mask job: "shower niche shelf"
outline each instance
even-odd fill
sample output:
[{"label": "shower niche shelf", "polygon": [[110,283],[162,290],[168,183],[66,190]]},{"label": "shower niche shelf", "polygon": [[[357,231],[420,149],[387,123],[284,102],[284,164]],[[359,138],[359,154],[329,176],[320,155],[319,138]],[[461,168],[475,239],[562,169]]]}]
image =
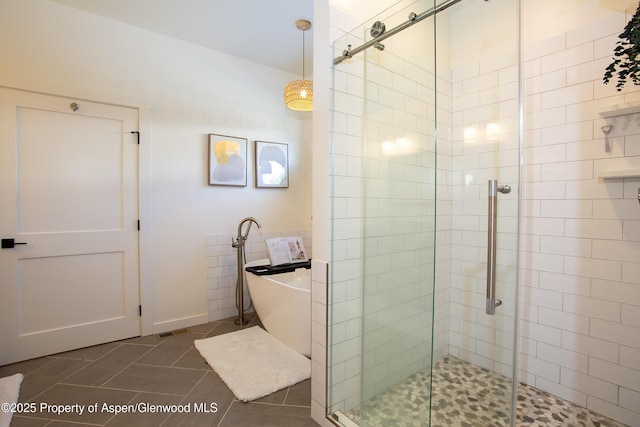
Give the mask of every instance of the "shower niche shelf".
[{"label": "shower niche shelf", "polygon": [[600,170],[598,173],[598,177],[604,179],[609,179],[632,178],[640,178],[640,169],[621,169],[619,170]]},{"label": "shower niche shelf", "polygon": [[608,106],[605,110],[600,112],[600,115],[605,118],[609,118],[614,117],[621,116],[629,114],[640,113],[640,102],[628,102]]}]

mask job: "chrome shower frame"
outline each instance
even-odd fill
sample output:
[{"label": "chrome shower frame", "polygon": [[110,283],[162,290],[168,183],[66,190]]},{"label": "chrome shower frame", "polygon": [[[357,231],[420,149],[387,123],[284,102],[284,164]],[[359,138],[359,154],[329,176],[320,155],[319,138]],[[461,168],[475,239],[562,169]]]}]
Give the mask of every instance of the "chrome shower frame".
[{"label": "chrome shower frame", "polygon": [[380,21],[375,22],[369,34],[374,38],[351,50],[350,44],[343,52],[342,56],[334,58],[333,64],[336,65],[348,59],[372,46],[379,50],[383,50],[384,46],[381,41],[394,35],[433,15],[446,9],[460,2],[462,0],[449,0],[441,4],[420,14],[412,13],[408,16],[408,20],[390,30],[386,31],[385,25]]}]

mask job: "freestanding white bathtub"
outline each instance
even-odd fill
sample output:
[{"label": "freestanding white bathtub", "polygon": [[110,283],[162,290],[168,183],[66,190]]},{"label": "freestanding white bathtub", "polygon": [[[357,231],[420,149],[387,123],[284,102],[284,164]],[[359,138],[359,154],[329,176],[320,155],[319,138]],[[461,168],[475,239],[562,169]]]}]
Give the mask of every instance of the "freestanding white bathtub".
[{"label": "freestanding white bathtub", "polygon": [[[311,269],[299,268],[294,271],[268,275],[257,275],[245,270],[245,275],[249,293],[257,315],[268,332],[295,350],[310,358],[311,342]],[[270,264],[268,258],[246,263],[244,268]]]}]

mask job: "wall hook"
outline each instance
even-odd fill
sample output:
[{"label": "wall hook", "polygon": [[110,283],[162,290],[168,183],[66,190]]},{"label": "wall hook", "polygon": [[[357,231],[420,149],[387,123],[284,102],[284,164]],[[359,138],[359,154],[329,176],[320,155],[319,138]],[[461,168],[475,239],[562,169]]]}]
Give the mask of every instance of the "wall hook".
[{"label": "wall hook", "polygon": [[609,133],[613,130],[613,126],[608,124],[601,127],[601,129],[605,136],[605,149],[606,153],[611,151],[611,147],[609,141]]}]

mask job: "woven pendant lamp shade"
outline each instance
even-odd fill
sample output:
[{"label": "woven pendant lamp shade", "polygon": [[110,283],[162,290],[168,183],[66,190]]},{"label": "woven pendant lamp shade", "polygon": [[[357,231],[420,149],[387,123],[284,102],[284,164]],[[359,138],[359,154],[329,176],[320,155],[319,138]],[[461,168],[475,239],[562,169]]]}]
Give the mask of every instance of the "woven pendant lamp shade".
[{"label": "woven pendant lamp shade", "polygon": [[305,80],[304,75],[304,32],[311,28],[311,24],[309,21],[302,19],[298,19],[295,24],[298,29],[302,31],[303,35],[302,40],[302,80],[294,80],[288,83],[284,91],[284,101],[287,107],[290,109],[298,111],[313,111],[313,82],[310,80]]},{"label": "woven pendant lamp shade", "polygon": [[313,111],[313,82],[309,80],[295,80],[288,83],[284,91],[284,101],[288,108],[298,111]]}]

